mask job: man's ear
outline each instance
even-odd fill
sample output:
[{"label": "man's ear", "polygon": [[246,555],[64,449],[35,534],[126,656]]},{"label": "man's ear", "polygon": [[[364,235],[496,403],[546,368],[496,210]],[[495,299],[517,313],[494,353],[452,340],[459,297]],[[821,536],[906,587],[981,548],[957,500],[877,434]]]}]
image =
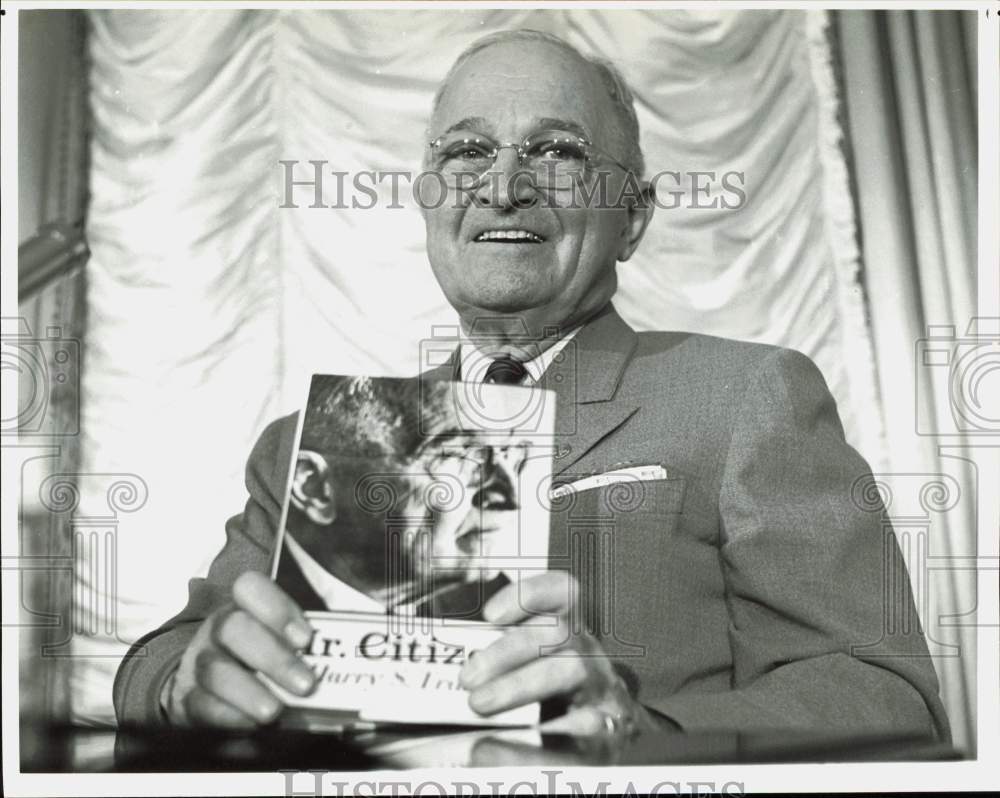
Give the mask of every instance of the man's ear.
[{"label": "man's ear", "polygon": [[332,477],[327,460],[318,453],[307,450],[300,450],[295,467],[290,496],[291,503],[317,525],[329,525],[336,518]]},{"label": "man's ear", "polygon": [[628,215],[626,225],[622,233],[622,239],[617,256],[617,261],[627,261],[631,256],[640,243],[651,220],[656,207],[654,199],[655,186],[647,182],[642,182],[640,186],[641,198],[637,201],[630,203],[626,211]]}]

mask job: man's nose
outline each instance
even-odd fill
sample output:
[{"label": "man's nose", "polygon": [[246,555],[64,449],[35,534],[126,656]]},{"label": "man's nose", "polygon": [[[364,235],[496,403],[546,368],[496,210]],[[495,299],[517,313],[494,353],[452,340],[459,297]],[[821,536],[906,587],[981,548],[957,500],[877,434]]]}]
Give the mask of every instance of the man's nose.
[{"label": "man's nose", "polygon": [[498,466],[492,458],[483,465],[482,484],[472,497],[472,505],[478,509],[503,510],[517,510],[513,480],[504,468]]},{"label": "man's nose", "polygon": [[494,207],[499,209],[520,208],[529,208],[537,202],[537,194],[533,175],[521,166],[518,150],[512,145],[500,149],[490,170],[484,174],[479,190],[479,195],[483,204],[488,207]]}]

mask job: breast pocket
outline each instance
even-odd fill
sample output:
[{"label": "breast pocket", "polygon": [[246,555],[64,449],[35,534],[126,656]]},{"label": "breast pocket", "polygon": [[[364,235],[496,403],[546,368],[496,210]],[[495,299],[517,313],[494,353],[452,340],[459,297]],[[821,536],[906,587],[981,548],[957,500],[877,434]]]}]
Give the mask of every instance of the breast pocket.
[{"label": "breast pocket", "polygon": [[679,476],[665,479],[651,480],[627,480],[577,492],[571,492],[552,500],[550,516],[550,556],[572,557],[576,549],[599,546],[611,536],[620,541],[620,545],[631,545],[638,542],[637,538],[671,534],[684,510],[686,480]]},{"label": "breast pocket", "polygon": [[682,476],[664,479],[639,481],[621,481],[594,490],[598,513],[608,515],[623,522],[633,516],[645,519],[682,514],[686,488],[686,482]]}]

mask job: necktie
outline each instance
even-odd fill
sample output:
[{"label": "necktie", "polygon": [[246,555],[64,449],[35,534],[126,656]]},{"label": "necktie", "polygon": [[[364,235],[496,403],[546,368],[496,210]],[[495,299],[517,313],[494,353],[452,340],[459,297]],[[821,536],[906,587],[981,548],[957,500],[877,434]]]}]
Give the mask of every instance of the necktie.
[{"label": "necktie", "polygon": [[526,370],[523,364],[508,355],[497,358],[488,366],[483,382],[505,385],[515,385],[520,383],[526,374]]}]

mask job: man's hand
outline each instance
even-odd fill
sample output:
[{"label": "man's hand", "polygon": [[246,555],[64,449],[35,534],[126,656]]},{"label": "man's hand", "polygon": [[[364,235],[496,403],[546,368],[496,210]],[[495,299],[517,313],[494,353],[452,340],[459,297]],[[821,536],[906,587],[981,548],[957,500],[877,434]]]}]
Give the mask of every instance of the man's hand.
[{"label": "man's hand", "polygon": [[[506,586],[489,600],[483,610],[484,618],[493,623],[512,626],[502,637],[467,661],[461,672],[461,685],[470,691],[469,704],[478,713],[488,715],[536,701],[559,697],[567,701],[567,713],[542,725],[544,731],[581,735],[668,727],[633,699],[597,640],[588,633],[573,633],[571,625],[576,618],[579,587],[575,578],[564,572],[550,571],[521,581],[519,594],[516,582]],[[539,613],[550,617],[525,623]]]},{"label": "man's hand", "polygon": [[215,612],[204,621],[183,656],[178,669],[165,690],[164,706],[171,721],[183,725],[207,725],[234,728],[250,728],[276,720],[283,704],[253,671],[258,671],[293,693],[307,696],[314,687],[314,674],[295,650],[307,646],[313,632],[297,604],[265,575],[257,572],[245,572],[233,584],[233,603]]}]

